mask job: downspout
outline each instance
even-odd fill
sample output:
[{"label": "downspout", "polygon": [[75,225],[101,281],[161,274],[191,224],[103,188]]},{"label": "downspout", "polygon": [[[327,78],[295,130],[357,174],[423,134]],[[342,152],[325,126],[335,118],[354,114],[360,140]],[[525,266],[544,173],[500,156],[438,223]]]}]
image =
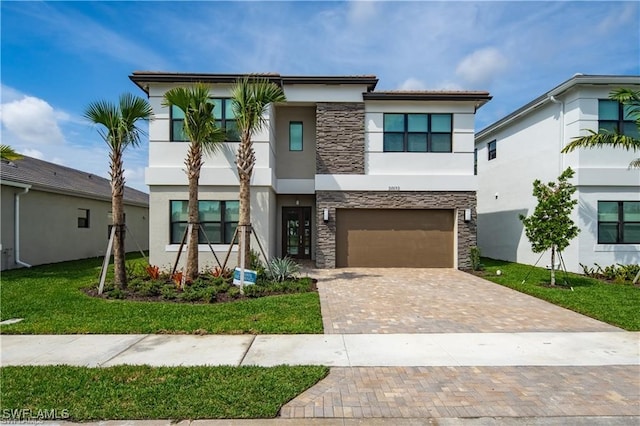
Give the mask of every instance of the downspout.
[{"label": "downspout", "polygon": [[[556,98],[551,94],[548,99],[552,102],[560,105],[560,129],[559,154],[564,147],[564,103]],[[564,154],[561,153],[559,163],[559,174],[563,173],[564,167]]]},{"label": "downspout", "polygon": [[15,213],[14,222],[15,227],[14,236],[14,240],[15,263],[25,267],[30,268],[32,265],[26,263],[20,260],[20,209],[20,196],[28,193],[31,187],[30,185],[24,187],[23,191],[18,193],[14,194],[14,215]]}]

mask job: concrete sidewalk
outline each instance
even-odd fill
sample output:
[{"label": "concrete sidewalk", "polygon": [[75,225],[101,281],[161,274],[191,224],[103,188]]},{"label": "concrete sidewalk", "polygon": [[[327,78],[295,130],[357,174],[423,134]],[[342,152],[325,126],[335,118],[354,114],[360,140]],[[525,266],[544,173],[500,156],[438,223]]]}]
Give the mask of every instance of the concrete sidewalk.
[{"label": "concrete sidewalk", "polygon": [[541,333],[464,333],[442,334],[359,334],[307,335],[212,335],[204,336],[182,335],[0,335],[1,365],[44,365],[63,364],[92,367],[125,364],[145,364],[154,366],[239,365],[275,366],[280,364],[299,365],[324,365],[333,367],[440,366],[585,366],[640,365],[640,333],[622,332],[575,332]]}]

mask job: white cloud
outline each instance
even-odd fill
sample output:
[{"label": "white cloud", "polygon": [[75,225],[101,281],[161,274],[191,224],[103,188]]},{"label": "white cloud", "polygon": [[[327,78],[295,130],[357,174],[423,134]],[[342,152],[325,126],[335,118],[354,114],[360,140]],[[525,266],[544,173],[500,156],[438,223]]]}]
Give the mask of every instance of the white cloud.
[{"label": "white cloud", "polygon": [[425,90],[426,86],[424,82],[418,79],[414,78],[408,78],[400,85],[399,90],[411,91],[412,90]]},{"label": "white cloud", "polygon": [[349,2],[349,17],[352,22],[360,24],[361,23],[365,23],[371,19],[374,18],[377,13],[377,6],[376,2],[372,1],[358,0],[353,0]]},{"label": "white cloud", "polygon": [[0,113],[0,121],[4,127],[22,141],[37,144],[59,144],[64,142],[64,138],[58,122],[69,118],[68,114],[56,110],[44,100],[31,96],[25,96],[21,99],[1,104]]},{"label": "white cloud", "polygon": [[43,152],[39,150],[35,149],[28,148],[24,148],[24,149],[19,150],[19,153],[26,156],[42,160],[45,160],[45,156]]},{"label": "white cloud", "polygon": [[458,65],[456,69],[456,74],[472,85],[481,86],[489,85],[497,76],[507,68],[508,64],[508,60],[497,48],[491,47],[481,49],[477,50],[464,58]]}]

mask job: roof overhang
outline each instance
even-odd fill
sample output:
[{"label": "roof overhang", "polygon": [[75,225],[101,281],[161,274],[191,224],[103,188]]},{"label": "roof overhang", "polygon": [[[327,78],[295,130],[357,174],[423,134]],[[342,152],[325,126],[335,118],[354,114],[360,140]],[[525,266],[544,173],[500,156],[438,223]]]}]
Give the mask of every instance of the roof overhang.
[{"label": "roof overhang", "polygon": [[151,83],[194,83],[199,82],[212,84],[221,83],[231,84],[243,78],[250,78],[265,79],[280,86],[291,84],[326,85],[343,85],[347,84],[366,85],[368,91],[373,91],[379,79],[374,76],[284,76],[273,73],[255,74],[218,74],[196,73],[182,73],[139,71],[135,71],[128,78],[133,82],[148,95],[148,85]]},{"label": "roof overhang", "polygon": [[610,85],[622,86],[631,85],[640,85],[640,76],[602,75],[589,75],[577,74],[565,81],[544,94],[540,96],[497,121],[493,123],[476,133],[476,138],[483,138],[489,133],[493,132],[546,103],[551,102],[554,97],[558,96],[575,87],[581,85]]}]

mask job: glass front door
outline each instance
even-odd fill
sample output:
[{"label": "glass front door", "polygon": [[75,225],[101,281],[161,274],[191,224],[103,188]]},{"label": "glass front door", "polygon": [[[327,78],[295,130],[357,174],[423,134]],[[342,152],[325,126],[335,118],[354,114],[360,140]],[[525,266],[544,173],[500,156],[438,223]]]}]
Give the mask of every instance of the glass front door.
[{"label": "glass front door", "polygon": [[283,256],[288,256],[293,258],[306,259],[311,259],[311,207],[283,207]]}]

